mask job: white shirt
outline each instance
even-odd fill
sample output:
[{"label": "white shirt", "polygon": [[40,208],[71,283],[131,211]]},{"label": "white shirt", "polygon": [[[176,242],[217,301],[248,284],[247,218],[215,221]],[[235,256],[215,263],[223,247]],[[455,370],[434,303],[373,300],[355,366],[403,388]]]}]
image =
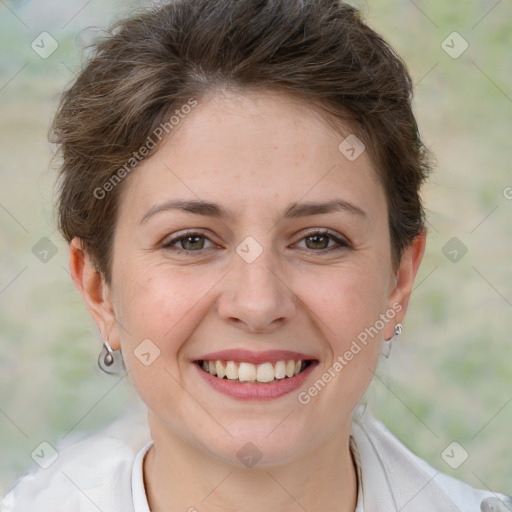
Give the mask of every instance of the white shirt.
[{"label": "white shirt", "polygon": [[131,481],[134,512],[150,512],[144,485],[143,474],[143,461],[147,452],[154,442],[151,441],[139,451],[134,462]]},{"label": "white shirt", "polygon": [[[99,512],[150,512],[143,483],[143,460],[152,443],[145,414],[139,412],[129,416],[123,416],[105,428],[81,440],[58,446],[59,458],[47,469],[33,470],[19,480],[0,503],[0,512]],[[361,418],[354,418],[351,433],[357,453],[355,457],[360,481],[356,512],[511,512],[512,498],[489,491],[478,490],[440,472],[412,453],[379,422],[366,412]]]}]

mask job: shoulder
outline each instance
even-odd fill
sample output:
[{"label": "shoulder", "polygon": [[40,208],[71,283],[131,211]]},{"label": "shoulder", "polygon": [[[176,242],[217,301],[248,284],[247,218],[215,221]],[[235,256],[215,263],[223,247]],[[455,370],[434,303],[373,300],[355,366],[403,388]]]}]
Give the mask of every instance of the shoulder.
[{"label": "shoulder", "polygon": [[406,448],[384,425],[369,414],[365,414],[362,418],[354,420],[352,434],[359,453],[362,474],[365,508],[375,501],[387,500],[390,510],[401,510],[405,512],[419,512],[435,510],[439,512],[496,512],[509,511],[512,504],[512,499],[504,495],[474,488],[437,470]]},{"label": "shoulder", "polygon": [[0,504],[0,512],[56,512],[63,511],[85,512],[102,510],[104,512],[130,511],[133,507],[130,488],[132,466],[137,453],[150,439],[145,411],[141,408],[134,412],[125,414],[112,423],[93,434],[81,439],[57,446],[58,457],[50,467],[43,469],[36,466],[16,482]]}]

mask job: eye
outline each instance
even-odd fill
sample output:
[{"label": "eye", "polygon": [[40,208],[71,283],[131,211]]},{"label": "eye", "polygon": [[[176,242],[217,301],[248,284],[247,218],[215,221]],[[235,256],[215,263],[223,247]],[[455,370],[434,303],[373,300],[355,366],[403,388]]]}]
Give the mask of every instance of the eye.
[{"label": "eye", "polygon": [[[202,233],[193,231],[188,231],[176,237],[169,239],[160,246],[165,249],[172,249],[183,253],[199,252],[204,249],[219,247]],[[300,243],[305,240],[305,247],[301,247],[316,252],[328,252],[342,249],[350,247],[349,243],[341,238],[335,235],[328,230],[316,230],[308,233],[302,238]],[[210,246],[205,246],[205,243],[210,243]],[[296,247],[300,247],[297,243]]]},{"label": "eye", "polygon": [[[317,230],[308,233],[305,237],[300,240],[305,240],[305,248],[319,252],[343,249],[349,247],[349,243],[335,235],[328,230]],[[333,246],[328,244],[333,241]]]},{"label": "eye", "polygon": [[[196,252],[205,248],[205,241],[212,243],[211,248],[216,246],[205,236],[201,233],[197,232],[189,231],[177,237],[170,239],[166,241],[162,244],[162,248],[169,248],[173,247],[179,251],[192,252]],[[178,243],[179,247],[175,247]]]}]

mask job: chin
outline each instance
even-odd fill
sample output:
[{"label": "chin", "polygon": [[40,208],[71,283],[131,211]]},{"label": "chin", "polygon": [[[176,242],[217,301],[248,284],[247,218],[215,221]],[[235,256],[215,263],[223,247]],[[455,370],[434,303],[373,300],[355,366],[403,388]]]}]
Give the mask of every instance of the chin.
[{"label": "chin", "polygon": [[311,434],[315,427],[310,426],[301,433],[295,425],[289,424],[284,426],[286,414],[276,420],[274,417],[265,419],[260,418],[249,420],[239,420],[229,425],[230,436],[226,433],[220,436],[204,436],[204,430],[197,433],[199,444],[217,459],[229,465],[251,468],[255,466],[259,468],[267,468],[279,466],[289,462],[295,458],[303,456],[312,449],[315,442]]}]

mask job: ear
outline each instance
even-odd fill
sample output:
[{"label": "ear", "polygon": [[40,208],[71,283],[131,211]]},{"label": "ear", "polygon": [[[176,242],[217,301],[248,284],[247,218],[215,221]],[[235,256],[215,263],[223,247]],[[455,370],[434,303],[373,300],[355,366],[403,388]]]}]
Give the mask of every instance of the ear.
[{"label": "ear", "polygon": [[74,238],[71,242],[69,247],[70,255],[70,269],[73,282],[85,301],[86,305],[104,340],[108,338],[109,343],[114,350],[119,349],[120,343],[115,312],[111,296],[110,290],[105,280],[104,274],[98,271],[83,247],[82,241],[78,238]]},{"label": "ear", "polygon": [[423,257],[426,244],[426,230],[423,230],[404,251],[395,277],[396,283],[392,289],[388,298],[388,309],[397,311],[394,323],[390,323],[386,325],[385,334],[385,339],[388,340],[393,336],[394,326],[404,320],[410,297],[412,292],[414,280]]}]

